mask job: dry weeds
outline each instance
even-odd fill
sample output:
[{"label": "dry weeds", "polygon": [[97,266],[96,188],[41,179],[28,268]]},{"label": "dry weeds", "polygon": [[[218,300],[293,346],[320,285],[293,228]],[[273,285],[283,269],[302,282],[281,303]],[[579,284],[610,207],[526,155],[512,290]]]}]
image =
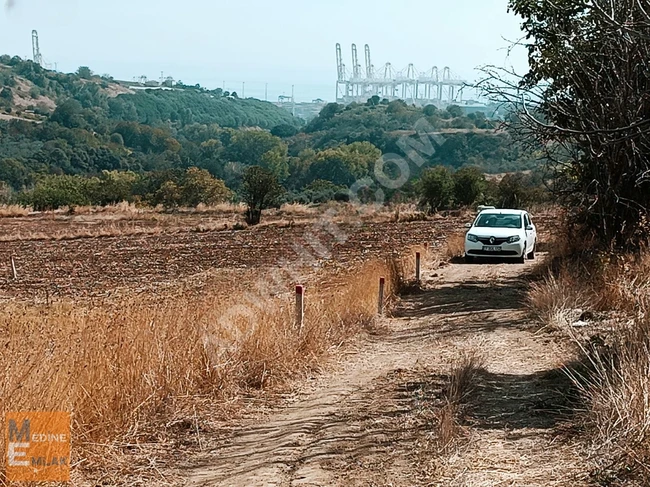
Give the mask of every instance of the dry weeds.
[{"label": "dry weeds", "polygon": [[[189,418],[179,418],[179,411],[195,411],[209,399],[210,414],[228,414],[225,405],[253,390],[276,388],[317,368],[323,357],[364,328],[372,324],[377,311],[377,295],[379,276],[387,276],[387,296],[392,296],[398,286],[386,261],[371,261],[338,277],[336,285],[320,290],[307,287],[307,306],[304,327],[295,326],[291,292],[273,296],[262,286],[258,294],[240,297],[233,296],[228,285],[212,288],[202,295],[182,296],[164,301],[135,298],[88,308],[72,302],[41,306],[12,303],[0,310],[0,334],[3,338],[0,360],[0,414],[12,410],[66,410],[72,412],[75,443],[73,463],[85,461],[87,475],[94,476],[93,468],[106,468],[101,459],[102,451],[155,440],[155,431],[171,421],[193,421]],[[0,441],[0,451],[5,451],[3,437]]]},{"label": "dry weeds", "polygon": [[455,233],[448,236],[446,243],[446,247],[445,254],[448,260],[453,260],[464,256],[465,252],[465,233]]},{"label": "dry weeds", "polygon": [[15,205],[0,205],[0,218],[13,217],[24,217],[29,215],[32,210],[30,207],[26,207]]},{"label": "dry weeds", "polygon": [[546,275],[541,281],[532,284],[528,297],[530,308],[543,324],[565,332],[576,345],[583,366],[568,371],[584,401],[584,406],[578,406],[578,417],[582,419],[590,434],[593,454],[601,467],[594,474],[595,481],[602,485],[621,486],[650,484],[650,409],[650,252],[646,251],[635,255],[611,255],[582,253],[577,256],[562,237],[553,265],[544,269]]},{"label": "dry weeds", "polygon": [[475,388],[477,375],[484,365],[484,360],[477,352],[469,352],[463,354],[454,365],[449,376],[449,383],[444,393],[444,404],[436,413],[438,424],[438,436],[437,441],[439,448],[443,451],[449,451],[455,443],[459,440],[462,429],[460,423],[468,400]]}]

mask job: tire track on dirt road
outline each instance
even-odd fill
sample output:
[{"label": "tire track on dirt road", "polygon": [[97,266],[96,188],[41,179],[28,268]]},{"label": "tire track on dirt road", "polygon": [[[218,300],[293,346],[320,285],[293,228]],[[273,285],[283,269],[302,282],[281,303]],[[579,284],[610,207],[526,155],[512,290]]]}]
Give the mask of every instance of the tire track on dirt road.
[{"label": "tire track on dirt road", "polygon": [[[213,440],[210,451],[200,456],[190,474],[189,485],[246,487],[265,486],[403,486],[426,485],[455,486],[582,486],[581,472],[587,471],[577,446],[559,435],[567,383],[560,369],[570,356],[561,344],[546,336],[538,336],[527,321],[522,307],[526,283],[522,276],[532,265],[495,264],[477,265],[452,264],[441,269],[426,271],[423,291],[404,298],[394,318],[382,320],[381,332],[361,340],[355,353],[340,361],[336,371],[323,375],[293,403],[280,407],[261,420],[247,420],[227,437]],[[422,421],[434,406],[451,365],[461,354],[477,350],[483,355],[485,366],[479,373],[470,411],[464,425],[468,443],[454,454],[438,458],[426,441],[434,434],[432,421]]]}]

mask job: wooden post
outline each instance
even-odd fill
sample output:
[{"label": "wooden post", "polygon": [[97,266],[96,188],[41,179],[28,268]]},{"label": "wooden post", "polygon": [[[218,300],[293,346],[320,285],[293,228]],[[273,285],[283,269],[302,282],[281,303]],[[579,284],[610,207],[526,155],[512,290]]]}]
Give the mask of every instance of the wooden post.
[{"label": "wooden post", "polygon": [[14,281],[15,280],[19,277],[17,277],[17,272],[15,264],[14,258],[15,257],[11,256],[11,264],[13,276]]},{"label": "wooden post", "polygon": [[416,256],[416,282],[419,283],[421,282],[421,253],[417,251]]},{"label": "wooden post", "polygon": [[378,309],[378,313],[379,315],[383,315],[384,309],[384,300],[385,282],[385,278],[381,276],[379,284]]},{"label": "wooden post", "polygon": [[301,285],[296,285],[296,300],[295,304],[296,322],[296,327],[300,330],[301,334],[304,324],[304,298],[305,288]]}]

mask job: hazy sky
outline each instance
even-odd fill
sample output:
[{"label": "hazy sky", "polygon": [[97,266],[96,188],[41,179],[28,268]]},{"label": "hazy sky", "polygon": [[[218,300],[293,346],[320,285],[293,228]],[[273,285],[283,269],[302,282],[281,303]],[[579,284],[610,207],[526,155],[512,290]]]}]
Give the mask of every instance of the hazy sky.
[{"label": "hazy sky", "polygon": [[520,38],[519,19],[507,11],[507,0],[306,0],[241,0],[237,2],[221,2],[212,0],[0,0],[14,6],[0,9],[0,53],[31,57],[31,30],[38,29],[42,55],[47,63],[56,63],[60,71],[71,72],[81,65],[88,65],[98,74],[108,73],[121,80],[143,75],[158,80],[161,71],[188,84],[199,83],[210,88],[221,87],[225,80],[227,89],[242,92],[242,81],[246,82],[246,96],[264,97],[265,82],[269,84],[269,99],[276,99],[279,94],[290,94],[292,83],[296,86],[296,98],[301,101],[318,97],[333,100],[336,77],[335,44],[341,42],[346,65],[351,70],[350,44],[356,42],[363,66],[364,44],[369,43],[376,69],[389,61],[398,71],[412,62],[420,72],[435,66],[450,66],[455,75],[473,81],[478,75],[474,68],[486,64],[513,65],[520,71],[527,69],[525,52],[507,53],[508,41]]}]

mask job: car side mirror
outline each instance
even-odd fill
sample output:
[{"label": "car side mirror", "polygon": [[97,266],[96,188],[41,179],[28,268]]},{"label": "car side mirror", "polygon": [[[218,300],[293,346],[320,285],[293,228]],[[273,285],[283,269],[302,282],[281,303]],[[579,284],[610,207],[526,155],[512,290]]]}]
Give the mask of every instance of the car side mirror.
[{"label": "car side mirror", "polygon": [[533,225],[528,225],[526,228],[527,231],[533,231],[534,229]]},{"label": "car side mirror", "polygon": [[472,223],[466,223],[465,226],[465,228],[470,229],[472,228]]}]

